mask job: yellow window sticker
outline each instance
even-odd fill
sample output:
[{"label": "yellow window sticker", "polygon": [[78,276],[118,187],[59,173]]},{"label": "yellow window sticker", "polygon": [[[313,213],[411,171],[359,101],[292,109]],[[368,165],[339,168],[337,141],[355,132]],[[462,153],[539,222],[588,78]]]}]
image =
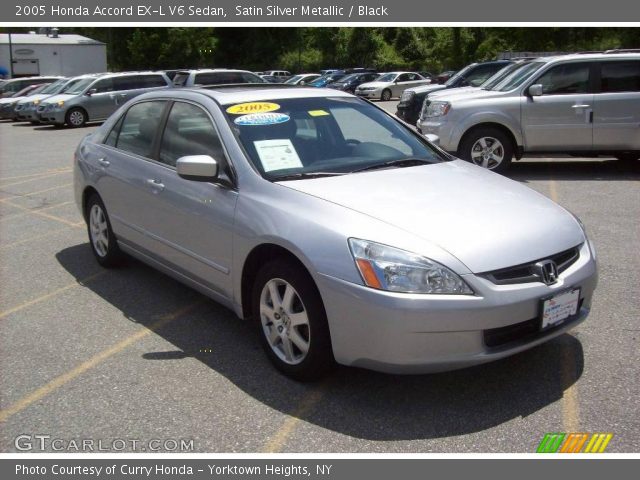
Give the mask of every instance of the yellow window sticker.
[{"label": "yellow window sticker", "polygon": [[242,115],[242,114],[259,113],[269,112],[277,110],[280,108],[280,105],[274,103],[266,102],[251,102],[249,103],[243,103],[234,105],[227,108],[226,111],[231,114]]},{"label": "yellow window sticker", "polygon": [[310,110],[312,111],[308,111],[309,115],[314,116],[312,117],[326,116],[330,115],[329,113],[323,110]]}]

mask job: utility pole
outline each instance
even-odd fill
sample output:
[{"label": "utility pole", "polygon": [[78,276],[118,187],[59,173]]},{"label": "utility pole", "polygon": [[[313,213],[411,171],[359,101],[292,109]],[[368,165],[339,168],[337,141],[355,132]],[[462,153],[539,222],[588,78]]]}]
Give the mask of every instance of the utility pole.
[{"label": "utility pole", "polygon": [[13,56],[12,45],[12,35],[10,30],[8,30],[8,34],[9,52],[10,72],[10,78],[13,78],[14,76]]}]

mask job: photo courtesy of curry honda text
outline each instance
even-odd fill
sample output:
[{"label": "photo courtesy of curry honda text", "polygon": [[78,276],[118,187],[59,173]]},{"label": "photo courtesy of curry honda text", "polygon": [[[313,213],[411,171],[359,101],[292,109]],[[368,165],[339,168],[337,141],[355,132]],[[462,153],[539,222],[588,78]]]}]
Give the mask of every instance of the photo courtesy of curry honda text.
[{"label": "photo courtesy of curry honda text", "polygon": [[275,84],[245,85],[149,91],[129,101],[77,147],[74,164],[76,200],[87,222],[91,247],[98,262],[105,267],[115,266],[124,254],[131,255],[182,281],[253,322],[269,360],[286,375],[303,380],[319,377],[337,363],[393,373],[425,373],[455,369],[503,358],[542,343],[573,328],[587,317],[597,280],[596,254],[579,219],[552,201],[515,181],[444,153],[398,119],[369,102],[342,91]]}]

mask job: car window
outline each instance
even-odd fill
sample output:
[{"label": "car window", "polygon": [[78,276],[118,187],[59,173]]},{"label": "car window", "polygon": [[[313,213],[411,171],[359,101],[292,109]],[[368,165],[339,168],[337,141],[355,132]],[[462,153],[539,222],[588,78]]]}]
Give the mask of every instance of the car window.
[{"label": "car window", "polygon": [[636,92],[640,91],[640,61],[612,61],[602,63],[601,72],[601,93],[622,92]]},{"label": "car window", "polygon": [[221,169],[225,169],[226,161],[221,142],[209,116],[202,108],[188,103],[177,102],[174,103],[168,116],[160,146],[159,161],[171,166],[175,166],[178,159],[188,155],[209,155],[217,161]]},{"label": "car window", "polygon": [[227,105],[225,112],[236,136],[253,164],[266,178],[274,180],[290,175],[335,172],[346,173],[392,161],[423,161],[427,163],[435,163],[443,160],[424,140],[377,108],[360,99],[340,97],[333,97],[272,99],[268,102],[278,107],[269,113],[242,114]]},{"label": "car window", "polygon": [[584,93],[588,92],[590,63],[567,63],[552,67],[538,78],[534,83],[543,85],[543,94],[548,95],[555,95]]},{"label": "car window", "polygon": [[141,80],[139,76],[123,76],[114,78],[114,90],[121,91],[128,90],[132,90],[142,88],[142,84]]},{"label": "car window", "polygon": [[122,122],[124,117],[120,117],[118,121],[113,127],[104,141],[104,144],[112,147],[116,147],[119,132],[121,128]]},{"label": "car window", "polygon": [[398,76],[397,81],[398,82],[405,82],[410,80],[410,75],[408,74],[402,74]]},{"label": "car window", "polygon": [[479,86],[491,77],[496,72],[501,69],[502,65],[500,64],[490,64],[488,65],[483,65],[479,66],[468,74],[466,78],[467,83],[472,86]]},{"label": "car window", "polygon": [[151,157],[153,152],[153,142],[161,122],[165,101],[146,101],[134,105],[128,109],[122,122],[116,143],[116,148],[145,157]]},{"label": "car window", "polygon": [[101,93],[114,91],[113,79],[109,77],[109,78],[100,79],[95,83],[93,84],[92,89],[96,89],[96,93]]},{"label": "car window", "polygon": [[189,77],[189,73],[187,72],[180,72],[176,73],[173,79],[173,84],[177,86],[184,86],[186,83]]}]

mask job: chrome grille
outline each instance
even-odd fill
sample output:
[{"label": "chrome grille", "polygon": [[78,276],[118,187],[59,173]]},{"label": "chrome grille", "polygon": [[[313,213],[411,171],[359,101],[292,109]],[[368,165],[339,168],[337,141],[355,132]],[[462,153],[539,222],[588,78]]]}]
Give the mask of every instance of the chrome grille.
[{"label": "chrome grille", "polygon": [[536,263],[545,260],[552,260],[557,266],[558,273],[561,273],[570,267],[579,257],[580,245],[548,257],[536,260],[528,263],[479,274],[478,275],[485,278],[498,285],[516,284],[534,282],[542,282],[542,281],[535,267]]}]

